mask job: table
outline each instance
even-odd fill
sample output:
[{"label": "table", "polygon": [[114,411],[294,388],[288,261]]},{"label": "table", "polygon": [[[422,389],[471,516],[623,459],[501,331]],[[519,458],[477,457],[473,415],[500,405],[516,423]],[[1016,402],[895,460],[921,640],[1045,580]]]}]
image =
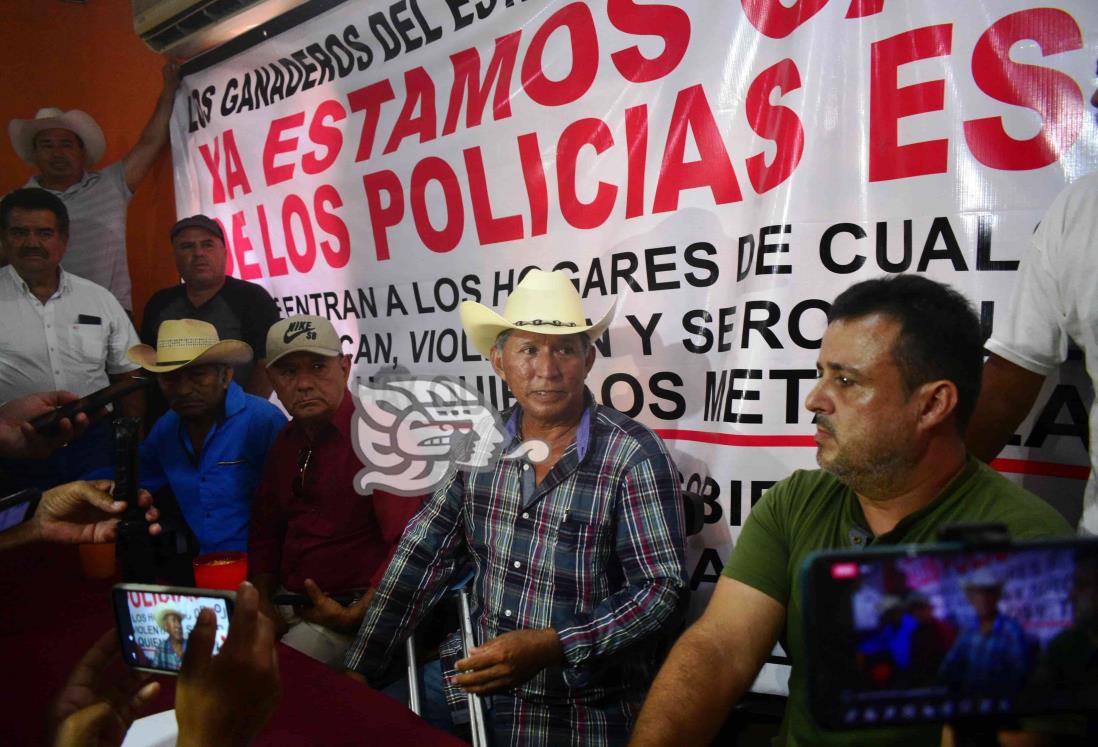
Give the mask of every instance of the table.
[{"label": "table", "polygon": [[[113,622],[109,593],[115,580],[92,581],[82,578],[76,547],[37,544],[0,555],[0,665],[0,721],[4,744],[40,744],[47,707],[79,658]],[[434,728],[391,699],[279,643],[278,647],[282,692],[278,708],[254,744],[258,745],[333,746],[363,744],[371,734],[383,735],[386,745],[422,745],[457,746],[465,743]],[[174,701],[174,677],[160,677],[162,688],[149,713],[170,709]]]}]

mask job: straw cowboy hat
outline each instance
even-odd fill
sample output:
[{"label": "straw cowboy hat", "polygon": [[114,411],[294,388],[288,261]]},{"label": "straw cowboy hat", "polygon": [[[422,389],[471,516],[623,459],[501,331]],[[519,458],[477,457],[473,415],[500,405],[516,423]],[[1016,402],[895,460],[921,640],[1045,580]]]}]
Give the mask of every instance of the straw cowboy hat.
[{"label": "straw cowboy hat", "polygon": [[616,310],[616,302],[596,324],[588,324],[582,308],[581,297],[566,274],[560,271],[548,272],[535,269],[528,272],[508,298],[501,315],[477,302],[466,301],[461,304],[459,313],[464,328],[475,348],[486,358],[490,357],[490,351],[500,333],[506,330],[521,330],[543,334],[558,335],[585,333],[592,339],[598,337],[609,326]]},{"label": "straw cowboy hat", "polygon": [[219,363],[236,366],[252,360],[253,350],[247,343],[236,340],[220,341],[215,327],[207,322],[189,319],[163,321],[159,327],[157,347],[141,344],[131,347],[127,353],[128,359],[148,371],[155,373],[165,373],[190,365]]},{"label": "straw cowboy hat", "polygon": [[9,136],[13,147],[18,156],[30,165],[35,165],[34,156],[34,137],[42,130],[57,128],[69,130],[75,133],[82,141],[85,151],[85,167],[90,167],[101,158],[105,150],[105,138],[101,129],[91,116],[80,110],[70,110],[65,112],[53,107],[39,109],[34,119],[13,119],[9,124]]},{"label": "straw cowboy hat", "polygon": [[966,590],[971,588],[980,589],[1000,589],[1005,585],[1001,577],[987,568],[982,568],[972,573],[965,578],[962,585]]},{"label": "straw cowboy hat", "polygon": [[157,626],[166,631],[165,618],[169,615],[176,615],[182,622],[184,615],[176,609],[169,606],[162,606],[154,612],[154,618]]}]

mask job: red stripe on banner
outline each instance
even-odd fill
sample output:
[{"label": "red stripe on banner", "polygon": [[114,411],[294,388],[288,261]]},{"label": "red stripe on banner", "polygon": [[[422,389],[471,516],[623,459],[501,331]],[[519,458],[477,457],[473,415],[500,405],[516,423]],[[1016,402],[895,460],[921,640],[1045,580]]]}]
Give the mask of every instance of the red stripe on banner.
[{"label": "red stripe on banner", "polygon": [[[814,436],[778,435],[751,435],[718,433],[694,430],[678,429],[656,429],[656,433],[665,440],[681,440],[731,446],[762,447],[808,447],[816,445]],[[1058,477],[1081,480],[1086,480],[1090,472],[1089,465],[1074,465],[1027,460],[998,458],[991,462],[991,466],[998,471],[1005,473]]]},{"label": "red stripe on banner", "polygon": [[741,446],[800,447],[815,446],[814,436],[749,435],[717,433],[694,430],[668,429],[657,429],[656,433],[666,440],[683,440],[724,445]]},{"label": "red stripe on banner", "polygon": [[1090,471],[1090,465],[1073,465],[1026,460],[997,458],[991,462],[991,466],[1000,472],[1046,476],[1083,480],[1088,478]]}]

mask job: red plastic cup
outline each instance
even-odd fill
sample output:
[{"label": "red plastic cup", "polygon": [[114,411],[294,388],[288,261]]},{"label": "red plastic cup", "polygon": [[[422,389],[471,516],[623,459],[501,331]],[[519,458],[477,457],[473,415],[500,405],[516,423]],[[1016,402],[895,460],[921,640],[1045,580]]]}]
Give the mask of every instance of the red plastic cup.
[{"label": "red plastic cup", "polygon": [[116,552],[114,543],[107,544],[79,544],[79,555],[83,572],[87,579],[107,579],[113,577],[116,571]]},{"label": "red plastic cup", "polygon": [[193,560],[193,567],[196,586],[200,588],[218,589],[236,591],[239,586],[247,577],[247,553],[238,551],[229,551],[204,554],[197,557]]}]

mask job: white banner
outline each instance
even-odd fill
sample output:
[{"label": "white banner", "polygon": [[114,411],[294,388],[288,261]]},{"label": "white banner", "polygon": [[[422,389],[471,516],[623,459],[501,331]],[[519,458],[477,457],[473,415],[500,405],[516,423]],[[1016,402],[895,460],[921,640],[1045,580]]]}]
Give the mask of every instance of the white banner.
[{"label": "white banner", "polygon": [[[706,530],[691,540],[690,579],[705,588],[716,578],[746,515],[763,490],[795,468],[814,466],[811,416],[804,408],[829,300],[851,283],[887,272],[917,272],[951,283],[977,303],[987,328],[1012,288],[1014,271],[1045,208],[1064,184],[1098,167],[1098,130],[1089,99],[1098,55],[1098,4],[1076,0],[1045,7],[1031,0],[900,2],[896,0],[694,0],[674,3],[459,0],[344,3],[185,79],[174,109],[172,137],[178,215],[214,215],[226,228],[232,274],[267,286],[285,314],[327,315],[347,338],[359,378],[398,364],[416,374],[464,374],[503,406],[509,396],[462,335],[455,306],[468,298],[499,308],[526,268],[563,269],[573,277],[595,319],[619,296],[623,301],[588,383],[597,398],[651,426],[668,441],[687,486],[709,498]],[[1077,503],[1087,471],[1084,376],[1078,371],[1048,386],[1001,465],[1053,500]]]}]

